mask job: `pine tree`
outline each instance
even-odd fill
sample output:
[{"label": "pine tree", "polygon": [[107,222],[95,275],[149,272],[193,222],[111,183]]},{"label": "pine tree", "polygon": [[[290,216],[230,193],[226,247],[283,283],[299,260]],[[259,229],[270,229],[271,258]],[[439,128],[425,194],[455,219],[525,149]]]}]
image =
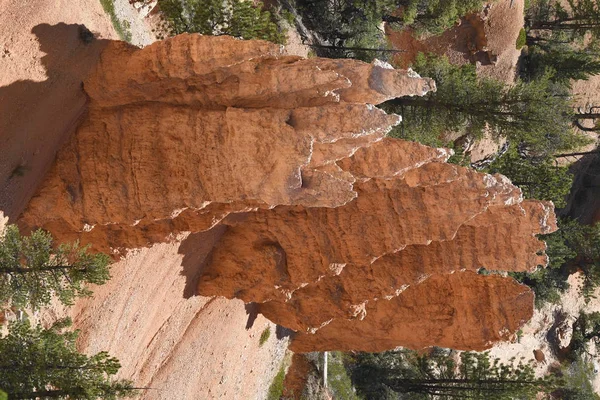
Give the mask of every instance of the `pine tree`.
[{"label": "pine tree", "polygon": [[581,143],[581,139],[572,132],[573,111],[570,105],[570,94],[565,87],[553,84],[548,75],[534,81],[528,82],[519,81],[515,85],[509,86],[494,80],[477,77],[474,66],[470,65],[459,66],[451,65],[445,57],[425,56],[421,54],[417,58],[414,69],[422,75],[434,78],[438,91],[429,93],[423,97],[404,97],[388,101],[381,106],[387,111],[400,114],[403,118],[403,122],[391,132],[392,136],[418,141],[430,145],[440,145],[439,138],[446,132],[459,132],[477,137],[486,129],[490,130],[494,135],[508,138],[513,142],[526,144],[530,151],[542,154],[551,154],[561,149],[570,149]]},{"label": "pine tree", "polygon": [[9,225],[0,237],[0,304],[9,304],[16,307],[30,307],[35,310],[50,303],[52,296],[56,295],[63,304],[70,305],[76,297],[89,296],[93,293],[83,285],[87,283],[103,284],[110,278],[109,269],[110,258],[104,254],[91,254],[87,252],[88,247],[80,247],[78,243],[68,244],[62,244],[55,248],[52,237],[49,233],[39,230],[26,237],[21,236],[18,228],[13,225]]},{"label": "pine tree", "polygon": [[484,1],[478,0],[401,0],[397,4],[402,7],[402,22],[407,25],[414,27],[418,32],[423,33],[439,34],[456,24],[460,18],[469,13],[479,11],[482,7]]},{"label": "pine tree", "polygon": [[503,364],[497,359],[491,359],[487,353],[479,353],[467,352],[461,353],[458,366],[452,354],[439,349],[428,355],[420,355],[408,350],[395,351],[376,354],[360,353],[355,357],[355,364],[351,367],[353,381],[361,394],[370,399],[381,399],[390,398],[392,393],[410,395],[414,399],[452,399],[456,398],[501,400],[516,399],[534,399],[538,392],[549,392],[559,384],[553,377],[535,378],[533,368],[528,364],[519,363],[515,365]]},{"label": "pine tree", "polygon": [[561,166],[557,166],[554,157],[547,155],[540,157],[522,157],[514,147],[490,164],[487,170],[490,173],[499,173],[506,176],[516,185],[521,188],[525,197],[533,199],[553,201],[556,207],[561,208],[566,205],[566,198],[570,191],[572,185],[573,177],[569,172],[568,167]]},{"label": "pine tree", "polygon": [[533,80],[538,79],[549,73],[551,81],[558,81],[570,86],[570,80],[586,80],[591,76],[596,75],[600,73],[600,59],[597,53],[591,51],[574,49],[570,44],[556,43],[541,45],[534,45],[529,47],[524,58],[526,65],[524,69],[526,70],[523,77],[528,80]]},{"label": "pine tree", "polygon": [[530,28],[536,30],[542,30],[554,32],[564,32],[573,36],[577,36],[581,37],[587,33],[591,33],[593,36],[598,37],[600,33],[600,5],[597,0],[567,0],[568,6],[564,7],[561,2],[550,2],[543,5],[543,9],[536,13],[534,20],[529,22]]},{"label": "pine tree", "polygon": [[61,333],[62,329],[70,325],[70,320],[61,320],[48,329],[38,326],[32,328],[28,321],[18,321],[10,325],[8,334],[0,338],[0,384],[11,400],[15,399],[98,399],[111,400],[130,396],[134,389],[131,382],[112,379],[120,367],[118,360],[104,352],[89,356],[77,352],[75,344],[78,332],[73,330]]}]

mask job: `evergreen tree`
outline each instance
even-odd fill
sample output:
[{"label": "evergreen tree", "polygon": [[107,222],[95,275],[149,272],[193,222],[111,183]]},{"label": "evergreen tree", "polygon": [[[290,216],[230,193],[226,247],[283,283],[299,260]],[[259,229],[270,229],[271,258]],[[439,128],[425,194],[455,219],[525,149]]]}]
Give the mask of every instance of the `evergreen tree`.
[{"label": "evergreen tree", "polygon": [[87,247],[80,247],[78,243],[68,244],[62,244],[55,249],[52,237],[49,233],[39,230],[35,231],[29,237],[22,237],[16,225],[9,225],[0,237],[0,304],[8,304],[18,307],[29,307],[36,309],[49,303],[54,294],[63,304],[70,305],[76,297],[90,296],[92,292],[84,286],[85,283],[104,284],[110,277],[108,264],[110,260],[106,254],[91,254],[87,252]]},{"label": "evergreen tree", "polygon": [[[377,51],[377,49],[387,50],[387,43],[381,25],[385,22],[394,29],[403,29],[409,26],[419,34],[438,34],[456,24],[462,16],[481,9],[483,0],[309,0],[298,0],[298,7],[305,24],[322,39],[326,47],[318,47],[317,51],[320,56],[336,58],[356,58],[367,61],[377,58],[385,59],[390,55],[384,51]],[[356,47],[361,50],[351,50]]]},{"label": "evergreen tree", "polygon": [[96,399],[111,400],[130,396],[134,389],[129,381],[111,379],[120,367],[118,360],[102,351],[90,357],[77,352],[75,344],[78,332],[60,332],[71,323],[67,319],[57,323],[49,329],[44,329],[40,326],[32,328],[27,321],[14,322],[10,325],[8,334],[0,338],[0,384],[11,400],[22,399]]},{"label": "evergreen tree", "polygon": [[570,191],[572,185],[573,177],[568,170],[568,167],[561,166],[557,166],[555,160],[552,156],[546,155],[539,157],[522,157],[514,147],[491,163],[488,169],[488,173],[500,173],[506,176],[516,185],[521,188],[525,197],[533,199],[553,201],[556,207],[561,208],[566,205],[566,198]]},{"label": "evergreen tree", "polygon": [[593,342],[597,348],[600,343],[600,312],[585,313],[583,310],[573,324],[573,334],[569,345],[569,349],[573,357],[580,356],[582,353],[587,352],[588,343]]},{"label": "evergreen tree", "polygon": [[[354,58],[369,62],[376,58],[384,60],[388,58],[388,44],[381,26],[383,19],[397,8],[394,0],[343,0],[339,1],[319,0],[298,0],[298,10],[301,15],[304,24],[321,39],[322,43],[314,48],[319,56],[334,58]],[[385,51],[376,51],[380,49]]]},{"label": "evergreen tree", "polygon": [[553,398],[563,400],[600,400],[600,396],[595,393],[592,383],[595,377],[594,367],[592,363],[578,356],[576,356],[574,361],[567,367],[562,369],[565,385],[553,393]]},{"label": "evergreen tree", "polygon": [[483,5],[483,1],[479,0],[400,0],[398,5],[402,6],[402,23],[413,27],[419,32],[424,33],[439,34],[456,24],[460,18],[469,13],[479,11]]},{"label": "evergreen tree", "polygon": [[355,357],[355,363],[351,366],[353,382],[361,394],[370,399],[381,399],[394,398],[392,394],[403,394],[402,398],[423,399],[433,398],[440,399],[452,399],[456,398],[497,400],[502,399],[534,399],[538,392],[550,392],[558,383],[551,377],[535,379],[533,369],[530,365],[521,363],[514,365],[503,364],[497,359],[491,359],[487,353],[463,352],[460,356],[460,361],[457,366],[454,356],[442,350],[437,350],[429,355],[420,355],[408,350],[401,350],[376,354],[360,353]]},{"label": "evergreen tree", "polygon": [[565,87],[553,84],[548,75],[531,82],[518,81],[515,85],[509,86],[494,80],[477,77],[474,66],[470,65],[459,66],[451,65],[446,58],[440,57],[419,55],[414,66],[416,71],[435,80],[438,91],[429,93],[423,97],[404,97],[388,101],[381,106],[387,111],[401,114],[404,121],[391,132],[391,136],[413,140],[432,145],[440,145],[439,139],[445,132],[457,132],[470,134],[477,137],[487,128],[495,135],[505,137],[515,143],[526,144],[530,151],[539,154],[551,154],[561,149],[569,149],[579,144],[581,140],[572,131],[573,111],[569,103],[571,96]]},{"label": "evergreen tree", "polygon": [[590,76],[600,74],[600,60],[597,53],[584,50],[578,50],[573,48],[570,44],[558,43],[551,43],[543,45],[531,45],[524,56],[521,76],[528,81],[541,78],[548,73],[552,81],[557,81],[570,86],[570,80],[587,80]]},{"label": "evergreen tree", "polygon": [[273,20],[270,12],[263,10],[263,3],[243,0],[159,0],[158,4],[167,22],[167,27],[171,34],[192,33],[200,33],[206,35],[229,35],[246,39],[260,39],[280,43],[285,43],[285,36]]},{"label": "evergreen tree", "polygon": [[567,8],[560,1],[550,2],[542,2],[534,16],[534,19],[527,22],[531,29],[558,32],[564,32],[572,35],[581,37],[587,33],[591,33],[593,36],[598,37],[600,33],[600,5],[597,0],[567,0]]}]

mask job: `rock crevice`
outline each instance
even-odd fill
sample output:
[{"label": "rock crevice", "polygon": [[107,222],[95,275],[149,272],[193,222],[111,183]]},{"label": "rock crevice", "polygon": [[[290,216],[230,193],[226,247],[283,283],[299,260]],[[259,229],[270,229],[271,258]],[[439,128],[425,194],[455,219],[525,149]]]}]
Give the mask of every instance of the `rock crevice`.
[{"label": "rock crevice", "polygon": [[379,351],[402,345],[417,348],[435,345],[480,350],[511,336],[533,313],[533,293],[509,277],[477,275],[477,270],[526,271],[545,264],[544,245],[535,235],[556,229],[552,204],[523,200],[521,192],[503,176],[483,174],[446,162],[451,151],[384,137],[402,116],[388,115],[373,106],[394,97],[421,95],[436,88],[433,81],[379,62],[368,64],[354,60],[305,59],[282,55],[280,47],[269,43],[185,34],[139,50],[119,41],[108,44],[94,73],[83,85],[90,98],[88,116],[58,155],[55,164],[18,222],[25,228],[44,227],[62,240],[79,239],[114,254],[168,240],[182,232],[203,232],[221,223],[227,229],[203,265],[197,287],[197,294],[225,296],[259,304],[260,311],[274,322],[297,331],[291,346],[296,352],[333,349]]}]

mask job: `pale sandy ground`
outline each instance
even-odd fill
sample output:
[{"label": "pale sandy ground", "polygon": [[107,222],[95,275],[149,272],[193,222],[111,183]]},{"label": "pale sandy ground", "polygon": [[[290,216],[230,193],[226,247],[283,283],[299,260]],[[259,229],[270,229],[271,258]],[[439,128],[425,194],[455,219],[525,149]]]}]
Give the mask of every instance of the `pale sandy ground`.
[{"label": "pale sandy ground", "polygon": [[130,42],[136,46],[143,47],[156,41],[156,37],[151,30],[151,25],[145,17],[155,4],[155,1],[144,6],[144,3],[136,3],[137,8],[128,1],[130,0],[114,0],[115,14],[120,21],[126,21],[128,25],[128,29],[131,34],[131,38]]},{"label": "pale sandy ground", "polygon": [[[184,295],[185,290],[194,288],[193,272],[201,263],[224,230],[214,230],[207,233],[194,235],[182,245],[178,242],[156,245],[151,248],[136,251],[112,267],[112,278],[107,285],[96,288],[93,299],[80,301],[68,313],[82,333],[78,344],[89,353],[105,350],[118,357],[123,366],[118,376],[133,380],[138,387],[153,388],[140,393],[142,399],[263,399],[281,363],[287,347],[287,338],[277,339],[275,325],[259,315],[248,314],[242,301]],[[48,322],[65,314],[59,306],[41,316],[43,320]],[[270,338],[263,346],[259,346],[260,335],[268,326],[271,332]],[[187,278],[184,273],[187,267],[191,272]]]},{"label": "pale sandy ground", "polygon": [[500,0],[493,2],[489,2],[488,9],[484,14],[487,14],[484,27],[488,41],[487,48],[494,54],[498,55],[497,61],[492,65],[484,65],[478,68],[478,75],[485,76],[507,82],[512,82],[516,77],[516,65],[521,51],[516,49],[516,41],[520,30],[524,24],[524,0]]},{"label": "pale sandy ground", "polygon": [[[274,325],[258,315],[250,328],[249,316],[242,302],[184,296],[184,291],[193,293],[195,271],[216,236],[212,234],[186,242],[188,247],[181,249],[178,242],[160,245],[139,251],[113,266],[113,279],[106,285],[97,289],[95,298],[81,301],[68,312],[82,332],[79,344],[81,350],[89,353],[107,350],[122,361],[120,377],[133,379],[137,386],[153,388],[140,393],[140,397],[146,399],[263,399],[273,378],[277,372],[287,345],[287,339],[277,340]],[[116,35],[98,0],[0,0],[0,222],[3,214],[14,218],[18,215],[42,179],[61,144],[72,132],[85,108],[86,97],[80,83],[95,64],[103,43],[100,39],[86,46],[79,38],[77,24],[83,24],[100,38],[116,39]],[[140,33],[145,27],[132,19],[133,42],[143,45],[148,37]],[[59,307],[34,317],[48,323],[66,312]],[[267,326],[271,326],[272,336],[266,344],[259,348],[259,336]],[[129,6],[127,0],[118,0],[117,9],[123,16]],[[11,174],[21,164],[23,176]],[[188,277],[182,275],[184,257]]]},{"label": "pale sandy ground", "polygon": [[[588,312],[600,312],[600,288],[593,294],[597,297],[586,304],[584,299],[578,291],[581,283],[579,274],[573,274],[569,278],[570,287],[561,298],[559,304],[549,304],[540,309],[536,309],[533,317],[522,329],[522,337],[516,343],[500,343],[494,346],[489,353],[493,356],[497,357],[507,363],[514,357],[516,363],[524,356],[524,362],[532,362],[539,377],[547,371],[551,364],[557,361],[556,357],[549,346],[547,335],[555,322],[557,313],[564,315],[568,324],[572,324],[581,310]],[[545,357],[545,362],[535,362],[533,350],[541,350]],[[593,384],[596,392],[600,393],[600,375],[596,372]],[[597,371],[598,353],[592,349],[592,354],[596,355],[594,359]],[[566,343],[570,337],[566,336]],[[566,330],[568,335],[570,330]]]}]

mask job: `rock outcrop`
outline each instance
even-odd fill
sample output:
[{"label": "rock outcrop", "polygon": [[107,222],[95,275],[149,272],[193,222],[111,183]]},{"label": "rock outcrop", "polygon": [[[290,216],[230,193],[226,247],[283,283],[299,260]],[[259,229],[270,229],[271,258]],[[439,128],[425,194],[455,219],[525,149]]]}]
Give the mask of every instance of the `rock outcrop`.
[{"label": "rock outcrop", "polygon": [[296,352],[333,349],[379,351],[402,345],[417,348],[435,345],[480,350],[509,337],[533,314],[533,293],[509,277],[477,274],[482,267],[489,271],[525,271],[546,264],[545,246],[535,235],[556,230],[552,204],[523,200],[520,191],[503,176],[483,174],[445,162],[452,152],[384,137],[401,116],[388,115],[373,106],[388,99],[435,90],[435,84],[409,71],[395,70],[383,63],[368,64],[353,60],[306,59],[281,55],[281,47],[269,43],[185,34],[141,49],[117,41],[108,45],[95,72],[83,85],[90,98],[88,116],[58,155],[54,166],[19,221],[23,228],[44,227],[62,240],[78,239],[113,253],[172,239],[180,232],[201,232],[220,224],[228,228],[199,269],[198,294],[225,296],[259,304],[260,311],[274,322],[297,331],[291,346]]}]

